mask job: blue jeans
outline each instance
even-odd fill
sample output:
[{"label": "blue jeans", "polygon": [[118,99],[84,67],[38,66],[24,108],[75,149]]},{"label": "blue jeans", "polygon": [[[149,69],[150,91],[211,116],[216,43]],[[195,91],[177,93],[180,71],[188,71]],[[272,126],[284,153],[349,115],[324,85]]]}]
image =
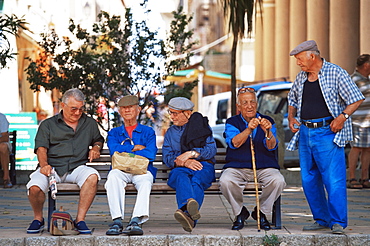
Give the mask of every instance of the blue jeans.
[{"label": "blue jeans", "polygon": [[176,198],[179,209],[186,205],[189,198],[195,199],[201,208],[204,198],[204,191],[211,186],[212,182],[215,178],[215,174],[214,165],[205,161],[201,162],[203,166],[203,170],[195,171],[185,167],[177,167],[170,171],[168,182],[168,185],[176,191]]},{"label": "blue jeans", "polygon": [[344,148],[336,145],[333,141],[335,133],[331,131],[330,126],[326,126],[318,128],[308,128],[302,124],[300,128],[299,151],[302,183],[303,189],[315,221],[324,226],[332,228],[333,224],[339,224],[346,229],[348,220],[347,215],[346,171],[346,166]]}]

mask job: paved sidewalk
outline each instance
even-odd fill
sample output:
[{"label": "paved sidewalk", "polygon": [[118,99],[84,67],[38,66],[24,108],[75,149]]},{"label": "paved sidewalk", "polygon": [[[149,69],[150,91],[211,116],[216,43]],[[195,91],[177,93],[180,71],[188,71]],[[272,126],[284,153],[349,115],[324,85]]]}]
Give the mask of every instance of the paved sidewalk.
[{"label": "paved sidewalk", "polygon": [[[53,237],[47,231],[34,235],[26,234],[26,230],[33,217],[32,211],[27,199],[25,186],[21,185],[10,189],[0,189],[0,216],[1,222],[0,229],[0,245],[118,245],[258,245],[262,244],[262,238],[265,234],[269,235],[273,234],[277,235],[280,241],[290,245],[370,245],[370,189],[354,190],[348,188],[348,206],[349,226],[345,229],[346,235],[333,235],[330,230],[314,232],[303,232],[301,227],[313,223],[312,217],[301,187],[287,187],[282,194],[282,230],[257,231],[257,223],[250,217],[247,224],[241,231],[234,231],[230,230],[233,218],[230,206],[222,195],[206,195],[201,212],[202,216],[192,233],[185,232],[173,217],[176,208],[175,195],[151,195],[150,220],[143,225],[144,236],[134,237],[121,236],[115,237],[106,236],[105,233],[111,220],[105,195],[98,195],[87,215],[86,222],[90,229],[94,228],[93,236]],[[59,196],[57,202],[58,206],[62,206],[75,218],[78,200],[78,196]],[[130,194],[127,198],[127,215],[124,222],[128,222],[136,196]],[[255,201],[254,195],[246,195],[244,201],[249,212],[253,209]],[[45,220],[47,211],[45,206],[44,212]]]}]

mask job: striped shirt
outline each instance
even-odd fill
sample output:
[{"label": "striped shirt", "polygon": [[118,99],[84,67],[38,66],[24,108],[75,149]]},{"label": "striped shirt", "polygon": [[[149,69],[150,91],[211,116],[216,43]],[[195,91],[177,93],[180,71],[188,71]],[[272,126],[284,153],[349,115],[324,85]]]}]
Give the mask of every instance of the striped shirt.
[{"label": "striped shirt", "polygon": [[[335,118],[339,116],[347,106],[365,98],[356,85],[352,80],[346,71],[337,65],[328,62],[323,59],[323,64],[318,76],[320,87],[322,91],[325,102],[331,115]],[[304,84],[307,80],[307,72],[301,71],[297,76],[291,89],[288,95],[288,102],[289,106],[292,106],[297,109],[297,117],[300,121],[301,114],[302,96]],[[351,122],[351,118],[345,121],[343,129],[335,134],[334,142],[340,147],[345,147],[346,143],[353,140]],[[299,130],[293,137],[287,147],[287,150],[293,150],[297,149],[299,137]]]}]

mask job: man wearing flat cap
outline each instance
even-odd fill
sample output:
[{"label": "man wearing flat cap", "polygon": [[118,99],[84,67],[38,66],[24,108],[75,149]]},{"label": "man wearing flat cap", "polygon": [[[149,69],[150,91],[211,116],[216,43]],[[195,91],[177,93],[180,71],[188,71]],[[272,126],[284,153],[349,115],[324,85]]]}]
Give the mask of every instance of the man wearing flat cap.
[{"label": "man wearing flat cap", "polygon": [[[140,226],[149,219],[149,199],[152,185],[155,178],[157,169],[152,165],[157,152],[155,131],[152,128],[138,123],[137,118],[141,110],[137,96],[129,95],[121,98],[118,103],[119,112],[124,121],[124,125],[119,127],[114,128],[108,133],[107,144],[109,148],[111,157],[116,151],[120,153],[124,152],[146,157],[149,161],[148,170],[146,174],[131,174],[117,169],[113,169],[109,172],[105,186],[107,193],[107,197],[111,215],[113,222],[110,226],[110,229],[105,233],[108,235],[118,235],[122,233],[128,235],[143,235],[143,231]],[[136,202],[133,211],[132,217],[126,228],[123,231],[122,219],[124,219],[125,210],[125,188],[128,183],[133,183],[138,192]]]},{"label": "man wearing flat cap", "polygon": [[181,225],[185,231],[191,232],[201,216],[199,211],[204,199],[204,190],[210,187],[215,177],[214,165],[215,161],[214,157],[217,151],[215,141],[212,135],[212,132],[208,124],[208,119],[197,112],[192,113],[194,105],[189,99],[182,97],[175,97],[170,100],[168,104],[170,118],[173,124],[168,130],[165,135],[162,149],[163,153],[163,162],[172,169],[169,175],[168,185],[176,191],[176,197],[178,208],[175,212],[174,217]]},{"label": "man wearing flat cap", "polygon": [[316,43],[313,39],[302,43],[292,50],[290,55],[295,57],[297,65],[303,70],[298,74],[288,95],[289,108],[288,113],[289,126],[294,135],[287,148],[289,150],[299,149],[302,185],[315,222],[311,225],[305,226],[302,230],[309,231],[331,229],[333,234],[343,234],[348,222],[347,215],[346,172],[346,165],[344,149],[345,145],[352,140],[351,115],[363,101],[364,97],[356,85],[345,70],[334,64],[328,62],[321,57]]}]

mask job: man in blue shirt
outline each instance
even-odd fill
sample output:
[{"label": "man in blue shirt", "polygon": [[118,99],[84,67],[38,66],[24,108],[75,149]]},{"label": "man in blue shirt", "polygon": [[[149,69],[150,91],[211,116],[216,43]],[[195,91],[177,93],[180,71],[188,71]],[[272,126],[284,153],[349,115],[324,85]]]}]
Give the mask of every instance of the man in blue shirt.
[{"label": "man in blue shirt", "polygon": [[204,190],[210,187],[215,177],[214,165],[215,161],[214,157],[217,150],[207,118],[196,112],[192,113],[194,105],[189,99],[182,97],[175,97],[170,100],[168,105],[170,118],[173,124],[166,132],[162,149],[163,153],[163,162],[172,169],[169,175],[168,185],[176,191],[176,197],[178,208],[174,215],[175,219],[180,223],[185,231],[191,232],[195,226],[197,220],[201,217],[199,211],[204,199]]},{"label": "man in blue shirt", "polygon": [[334,64],[328,62],[321,57],[315,40],[310,40],[302,43],[289,53],[296,58],[297,65],[303,70],[298,74],[288,95],[289,108],[288,113],[289,127],[295,134],[286,149],[291,150],[296,149],[298,141],[302,183],[303,189],[315,221],[312,225],[306,226],[302,229],[308,231],[319,230],[331,228],[333,234],[343,234],[348,222],[347,213],[346,174],[346,166],[344,148],[347,142],[352,140],[352,132],[350,115],[357,109],[365,98],[345,70]]},{"label": "man in blue shirt", "polygon": [[[279,170],[277,151],[278,141],[276,137],[276,130],[273,118],[257,113],[257,101],[255,89],[243,87],[238,91],[237,100],[237,108],[241,113],[226,120],[224,136],[225,136],[227,145],[226,162],[224,169],[219,181],[220,190],[230,204],[236,218],[231,229],[234,230],[239,230],[243,228],[246,221],[250,214],[246,207],[243,204],[243,191],[247,182],[254,182],[254,175],[252,163],[251,138],[254,146],[257,180],[262,183],[262,193],[260,199],[260,225],[262,229],[267,230],[272,229],[266,215],[272,214],[273,205],[280,195],[286,184],[282,175]],[[257,221],[257,206],[252,213],[252,217]]]},{"label": "man in blue shirt", "polygon": [[[148,172],[145,174],[133,174],[122,171],[118,169],[114,169],[109,172],[105,185],[111,216],[114,222],[110,225],[110,229],[105,233],[108,235],[118,235],[122,233],[129,235],[143,235],[143,231],[140,225],[149,220],[149,199],[152,185],[156,175],[157,168],[154,167],[152,162],[154,161],[157,151],[156,142],[156,137],[153,129],[147,126],[142,125],[137,122],[137,118],[141,110],[137,96],[129,95],[121,98],[118,103],[119,112],[124,121],[124,125],[113,129],[109,132],[107,142],[111,156],[116,152],[123,152],[135,154],[149,159]],[[124,231],[123,226],[121,221],[124,217],[125,211],[125,188],[128,183],[133,183],[138,191],[136,201],[131,219]]]}]

